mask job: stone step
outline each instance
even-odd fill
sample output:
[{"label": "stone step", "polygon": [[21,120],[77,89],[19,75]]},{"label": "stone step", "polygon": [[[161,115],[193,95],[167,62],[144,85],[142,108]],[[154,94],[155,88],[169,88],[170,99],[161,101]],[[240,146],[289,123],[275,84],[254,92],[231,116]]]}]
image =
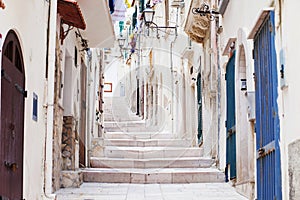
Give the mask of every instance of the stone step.
[{"label": "stone step", "polygon": [[150,126],[152,127],[142,126],[125,126],[109,127],[105,127],[104,125],[104,130],[107,132],[144,132],[146,131],[159,132],[161,131],[163,127],[156,127],[158,126],[154,127]]},{"label": "stone step", "polygon": [[109,122],[104,122],[104,127],[107,128],[130,128],[128,127],[133,128],[137,128],[137,130],[144,128],[150,128],[148,127],[147,127],[144,121],[113,121]]},{"label": "stone step", "polygon": [[138,183],[142,184],[147,183],[203,183],[224,182],[225,178],[224,173],[216,169],[212,168],[169,168],[137,169],[124,169],[96,168],[88,168],[83,170],[83,177],[85,182],[91,182],[114,183]]},{"label": "stone step", "polygon": [[136,115],[132,114],[125,116],[115,114],[106,112],[104,110],[104,121],[107,122],[111,122],[115,121],[119,122],[128,121],[141,121],[141,117],[140,117]]},{"label": "stone step", "polygon": [[104,116],[104,122],[119,122],[132,121],[132,122],[141,120],[141,118],[137,117],[133,117],[125,118],[121,116]]},{"label": "stone step", "polygon": [[192,144],[192,142],[188,140],[178,139],[104,139],[103,144],[103,146],[127,146],[146,147],[150,147],[159,146],[163,147],[167,146],[174,147],[190,147]]},{"label": "stone step", "polygon": [[104,134],[104,138],[107,139],[144,139],[171,139],[175,138],[175,134],[159,132],[154,132],[156,131],[150,132],[122,132],[118,131],[120,132],[107,132]]},{"label": "stone step", "polygon": [[92,168],[144,168],[142,169],[149,168],[208,168],[212,166],[214,162],[214,160],[209,158],[189,157],[172,158],[168,158],[160,159],[162,158],[146,159],[141,159],[109,158],[102,158],[92,157],[90,160],[90,164]]},{"label": "stone step", "polygon": [[106,127],[114,127],[125,126],[129,126],[136,127],[145,126],[145,122],[140,120],[136,120],[136,121],[131,120],[125,121],[125,120],[123,121],[105,121],[104,124]]},{"label": "stone step", "polygon": [[190,157],[202,157],[203,153],[203,149],[201,148],[197,148],[175,147],[123,147],[109,146],[105,146],[103,149],[103,156],[101,157],[116,158],[124,158],[139,159],[160,158],[171,158]]}]

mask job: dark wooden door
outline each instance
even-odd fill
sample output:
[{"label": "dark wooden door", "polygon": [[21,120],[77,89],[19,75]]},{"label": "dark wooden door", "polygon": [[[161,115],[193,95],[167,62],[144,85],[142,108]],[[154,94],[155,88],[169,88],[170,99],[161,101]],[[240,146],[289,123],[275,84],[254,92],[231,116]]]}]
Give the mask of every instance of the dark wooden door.
[{"label": "dark wooden door", "polygon": [[25,78],[22,54],[19,42],[16,35],[12,30],[8,34],[3,46],[2,66],[1,73],[1,122],[0,145],[0,199],[18,200],[22,199],[23,187],[23,148],[24,126],[24,101],[25,93],[24,89],[25,83]]},{"label": "dark wooden door", "polygon": [[282,199],[281,184],[281,172],[280,149],[280,137],[278,109],[277,100],[278,96],[277,69],[275,45],[275,34],[274,13],[272,10],[265,20],[255,38],[254,44],[255,78],[256,111],[256,128],[257,172],[257,199],[279,200]]},{"label": "dark wooden door", "polygon": [[81,167],[85,166],[86,156],[85,151],[86,153],[86,82],[87,70],[85,65],[82,61],[81,68],[81,97],[80,99],[81,103],[80,120],[80,124],[79,143],[79,163]]}]

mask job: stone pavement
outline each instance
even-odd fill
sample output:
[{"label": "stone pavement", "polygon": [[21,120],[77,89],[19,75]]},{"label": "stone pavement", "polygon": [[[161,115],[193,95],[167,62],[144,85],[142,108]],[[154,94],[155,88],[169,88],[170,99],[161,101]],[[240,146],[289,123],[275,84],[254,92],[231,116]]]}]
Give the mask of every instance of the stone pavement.
[{"label": "stone pavement", "polygon": [[201,183],[179,184],[126,184],[92,183],[85,183],[79,188],[71,188],[61,189],[56,192],[57,196],[57,200],[246,200],[246,198],[238,194],[233,187],[226,183]]}]

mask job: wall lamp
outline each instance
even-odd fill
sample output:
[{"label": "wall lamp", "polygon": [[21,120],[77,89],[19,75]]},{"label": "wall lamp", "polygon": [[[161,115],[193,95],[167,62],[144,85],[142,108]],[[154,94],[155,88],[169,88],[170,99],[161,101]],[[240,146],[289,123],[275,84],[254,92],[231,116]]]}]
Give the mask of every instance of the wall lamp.
[{"label": "wall lamp", "polygon": [[123,57],[124,56],[122,51],[124,47],[126,39],[127,38],[122,37],[122,35],[119,35],[121,36],[117,39],[118,41],[119,46],[121,55]]},{"label": "wall lamp", "polygon": [[[154,16],[155,12],[151,7],[150,4],[147,4],[146,7],[143,12],[143,16],[145,24],[146,25],[148,29],[156,29],[157,38],[159,39],[158,29],[175,29],[175,34],[177,37],[177,25],[175,26],[159,26],[155,23],[153,21]],[[148,35],[149,37],[149,33],[148,31]]]},{"label": "wall lamp", "polygon": [[220,13],[214,10],[210,9],[209,5],[205,3],[204,3],[200,6],[202,7],[196,8],[192,8],[192,13],[195,14],[199,14],[201,16],[208,16],[209,20],[212,21],[217,17],[214,16],[220,14]]},{"label": "wall lamp", "polygon": [[118,38],[118,43],[121,50],[123,47],[124,47],[126,38],[122,37],[122,35]]},{"label": "wall lamp", "polygon": [[119,48],[120,48],[120,52],[123,58],[124,54],[123,51],[126,52],[127,50],[131,50],[125,46],[126,38],[121,35],[120,36],[117,40],[118,40]]}]

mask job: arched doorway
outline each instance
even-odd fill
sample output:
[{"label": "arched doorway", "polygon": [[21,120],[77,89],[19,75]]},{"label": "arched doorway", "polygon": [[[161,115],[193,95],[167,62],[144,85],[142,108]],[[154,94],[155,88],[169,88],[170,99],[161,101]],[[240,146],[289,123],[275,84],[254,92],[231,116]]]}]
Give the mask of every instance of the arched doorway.
[{"label": "arched doorway", "polygon": [[2,66],[1,73],[1,122],[0,145],[0,174],[1,178],[0,187],[0,199],[22,199],[23,187],[23,156],[24,122],[24,100],[26,93],[24,89],[25,85],[25,79],[24,66],[21,48],[18,38],[15,32],[11,30],[8,33],[3,46]]},{"label": "arched doorway", "polygon": [[[252,109],[254,109],[252,104],[250,102],[254,101],[254,93],[252,85],[254,80],[250,74],[252,69],[246,57],[249,56],[249,52],[246,45],[247,45],[247,38],[243,37],[238,38],[239,46],[236,54],[237,58],[237,63],[235,72],[236,76],[235,98],[236,102],[236,142],[236,184],[235,184],[237,191],[245,196],[249,199],[255,199],[254,192],[255,182],[254,173],[254,169],[255,165],[253,161],[255,156],[254,155],[254,122],[254,118],[250,111]],[[240,31],[241,35],[246,35],[241,29]]]}]

